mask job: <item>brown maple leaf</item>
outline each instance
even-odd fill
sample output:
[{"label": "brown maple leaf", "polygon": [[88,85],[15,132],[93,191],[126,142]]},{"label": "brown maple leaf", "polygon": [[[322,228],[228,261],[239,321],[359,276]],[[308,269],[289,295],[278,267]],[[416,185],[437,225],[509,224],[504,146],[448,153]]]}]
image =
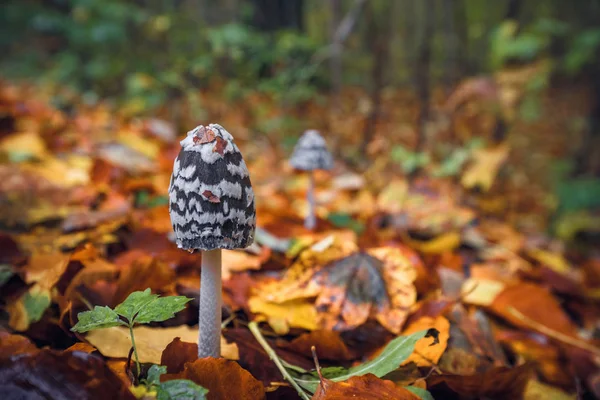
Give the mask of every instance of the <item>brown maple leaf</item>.
[{"label": "brown maple leaf", "polygon": [[194,144],[198,145],[201,144],[209,143],[215,141],[216,137],[215,133],[209,128],[208,128],[201,126],[195,135],[193,139]]},{"label": "brown maple leaf", "polygon": [[211,191],[207,190],[205,190],[202,194],[209,202],[214,203],[220,203],[220,198],[212,193]]}]

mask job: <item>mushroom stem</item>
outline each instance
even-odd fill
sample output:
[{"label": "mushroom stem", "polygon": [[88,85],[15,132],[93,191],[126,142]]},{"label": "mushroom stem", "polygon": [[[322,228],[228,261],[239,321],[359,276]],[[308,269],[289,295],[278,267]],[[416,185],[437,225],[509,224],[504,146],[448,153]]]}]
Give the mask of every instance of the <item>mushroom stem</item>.
[{"label": "mushroom stem", "polygon": [[315,205],[315,197],[314,192],[315,186],[314,177],[314,173],[311,169],[309,172],[309,184],[307,194],[307,199],[309,207],[308,214],[305,220],[305,228],[309,230],[314,230],[316,226]]},{"label": "mushroom stem", "polygon": [[221,259],[221,249],[216,249],[203,252],[201,266],[201,281],[199,311],[199,335],[198,358],[212,357],[216,358],[220,357],[221,316],[222,312],[221,305],[222,300]]}]

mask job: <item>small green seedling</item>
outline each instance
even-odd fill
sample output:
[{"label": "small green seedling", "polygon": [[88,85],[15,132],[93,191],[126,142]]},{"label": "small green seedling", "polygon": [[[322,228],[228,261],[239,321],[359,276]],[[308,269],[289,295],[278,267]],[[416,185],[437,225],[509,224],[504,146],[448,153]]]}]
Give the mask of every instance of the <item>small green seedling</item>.
[{"label": "small green seedling", "polygon": [[160,297],[156,294],[152,294],[149,288],[144,291],[139,291],[131,293],[124,302],[116,306],[114,310],[107,306],[95,306],[93,310],[82,312],[78,314],[78,323],[70,330],[81,333],[87,332],[92,330],[120,326],[125,326],[129,328],[131,340],[135,358],[137,370],[137,375],[139,376],[141,369],[133,332],[133,328],[135,324],[147,324],[153,322],[161,322],[174,317],[176,313],[184,309],[187,302],[192,299],[182,296],[176,296]]},{"label": "small green seedling", "polygon": [[148,371],[147,379],[142,380],[141,390],[142,396],[146,393],[154,393],[157,400],[205,400],[208,390],[187,379],[177,379],[160,383],[160,376],[168,371],[165,366],[152,365]]}]

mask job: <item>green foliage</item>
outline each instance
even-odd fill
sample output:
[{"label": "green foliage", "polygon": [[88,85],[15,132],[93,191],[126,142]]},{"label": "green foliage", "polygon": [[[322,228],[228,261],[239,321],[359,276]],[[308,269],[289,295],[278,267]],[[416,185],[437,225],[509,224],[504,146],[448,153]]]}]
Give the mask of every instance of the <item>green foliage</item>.
[{"label": "green foliage", "polygon": [[30,290],[23,295],[23,304],[27,312],[30,322],[36,322],[40,320],[46,310],[51,304],[51,300],[48,294],[43,292],[35,292],[35,293]]},{"label": "green foliage", "polygon": [[[412,354],[417,341],[425,337],[429,332],[424,330],[408,336],[400,336],[392,340],[376,358],[360,365],[345,370],[339,367],[323,368],[321,371],[323,376],[336,382],[347,381],[350,377],[364,375],[370,373],[380,377],[385,375],[398,368],[398,366]],[[303,388],[313,394],[316,390],[320,381],[316,371],[312,373],[306,373],[299,376],[295,370],[290,370],[291,375],[295,375],[294,380]]]},{"label": "green foliage", "polygon": [[139,291],[131,293],[124,302],[116,306],[114,310],[106,306],[103,307],[97,306],[92,310],[79,313],[77,324],[71,328],[72,331],[81,333],[96,329],[108,328],[123,325],[129,328],[133,348],[136,361],[138,376],[141,370],[134,337],[133,326],[136,324],[144,324],[152,322],[161,322],[173,317],[178,312],[184,309],[186,304],[192,299],[181,296],[170,296],[160,298],[157,294],[152,294],[149,288],[144,291]]},{"label": "green foliage", "polygon": [[[127,326],[132,326],[137,323],[144,324],[152,322],[161,322],[173,317],[175,313],[179,312],[185,308],[185,304],[191,300],[183,296],[172,296],[160,298],[155,294],[151,294],[150,289],[131,293],[124,302],[120,304],[113,310],[106,306],[102,307],[96,305],[93,310],[84,312],[78,314],[78,322],[71,330],[75,332],[83,333],[91,330],[105,328],[122,325]],[[124,322],[120,317],[126,318]]]},{"label": "green foliage", "polygon": [[167,368],[164,366],[152,365],[148,371],[147,379],[143,381],[148,391],[156,393],[157,400],[205,400],[208,390],[189,380],[183,379],[172,380],[161,383],[159,377],[167,372]]},{"label": "green foliage", "polygon": [[[3,73],[10,76],[37,77],[57,85],[68,85],[86,94],[86,99],[112,98],[118,100],[133,113],[148,111],[161,105],[174,98],[187,97],[213,80],[225,83],[225,91],[231,99],[242,98],[250,91],[268,92],[288,102],[304,101],[315,94],[316,67],[311,67],[310,59],[319,46],[310,38],[294,32],[265,33],[257,31],[242,23],[233,23],[216,26],[205,25],[198,15],[194,4],[174,4],[170,2],[141,3],[122,0],[63,0],[59,6],[42,2],[24,3],[17,0],[9,0],[0,19],[1,29],[7,33],[0,42],[0,49],[11,54],[0,62]],[[19,37],[19,46],[15,46],[16,41],[4,39]]]},{"label": "green foliage", "polygon": [[400,145],[393,147],[391,154],[391,159],[400,165],[402,169],[405,173],[409,174],[425,166],[430,162],[430,158],[428,154],[424,152],[415,152],[411,151]]},{"label": "green foliage", "polygon": [[82,333],[90,331],[90,330],[106,328],[122,325],[128,325],[120,319],[118,314],[108,306],[95,306],[93,310],[84,312],[78,314],[78,322],[71,330],[75,332]]}]

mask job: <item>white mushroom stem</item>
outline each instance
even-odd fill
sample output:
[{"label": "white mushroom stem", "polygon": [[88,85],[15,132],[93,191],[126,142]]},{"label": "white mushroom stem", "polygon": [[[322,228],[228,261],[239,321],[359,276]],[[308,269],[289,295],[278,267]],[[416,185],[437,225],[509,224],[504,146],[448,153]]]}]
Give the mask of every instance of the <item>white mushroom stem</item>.
[{"label": "white mushroom stem", "polygon": [[203,252],[201,266],[201,281],[199,311],[199,337],[198,358],[212,357],[216,358],[220,357],[221,314],[222,293],[221,289],[222,285],[221,274],[221,249],[216,249]]},{"label": "white mushroom stem", "polygon": [[316,226],[315,203],[315,197],[314,192],[315,188],[314,173],[311,169],[309,172],[309,182],[307,194],[307,199],[309,207],[308,214],[305,219],[305,228],[310,230],[314,230]]}]

